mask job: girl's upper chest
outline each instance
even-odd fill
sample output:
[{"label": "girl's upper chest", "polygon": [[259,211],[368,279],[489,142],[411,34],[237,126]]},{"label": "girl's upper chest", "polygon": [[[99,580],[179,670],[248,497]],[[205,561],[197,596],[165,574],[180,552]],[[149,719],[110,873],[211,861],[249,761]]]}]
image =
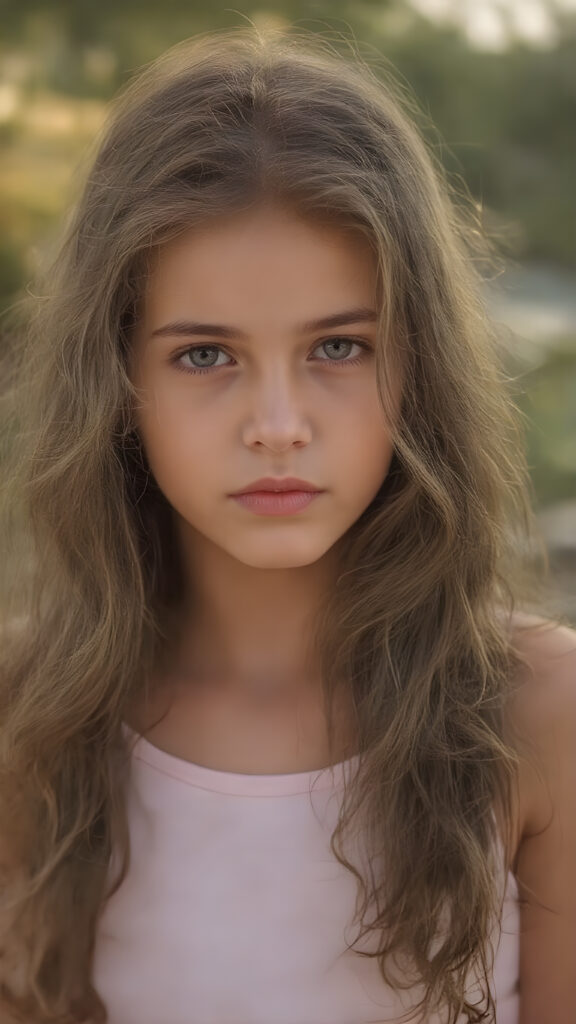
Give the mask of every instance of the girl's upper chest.
[{"label": "girl's upper chest", "polygon": [[[179,691],[171,691],[170,696],[155,701],[146,715],[138,708],[125,719],[136,732],[145,733],[149,742],[172,756],[219,771],[254,774],[285,774],[317,770],[330,764],[327,723],[319,690],[312,686],[276,699],[266,695],[248,697],[231,689],[211,691],[206,687],[197,686]],[[355,755],[350,710],[345,708],[343,700],[338,698],[336,705],[337,747],[333,760],[340,761]]]}]

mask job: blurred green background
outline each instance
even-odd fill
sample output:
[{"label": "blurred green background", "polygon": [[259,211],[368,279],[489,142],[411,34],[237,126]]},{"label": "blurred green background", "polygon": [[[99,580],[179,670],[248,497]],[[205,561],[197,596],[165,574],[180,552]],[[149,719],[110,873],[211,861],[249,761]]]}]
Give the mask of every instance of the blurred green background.
[{"label": "blurred green background", "polygon": [[502,257],[502,270],[485,283],[487,303],[499,325],[517,401],[526,417],[534,502],[547,543],[560,611],[576,622],[576,244],[576,0],[269,0],[235,9],[195,0],[0,0],[0,309],[8,309],[29,288],[36,267],[51,244],[77,188],[77,168],[101,124],[106,102],[139,68],[174,43],[199,32],[246,24],[301,27],[338,41],[342,36],[357,43],[365,60],[388,60],[415,95],[423,114],[421,127],[458,189],[470,192]]}]

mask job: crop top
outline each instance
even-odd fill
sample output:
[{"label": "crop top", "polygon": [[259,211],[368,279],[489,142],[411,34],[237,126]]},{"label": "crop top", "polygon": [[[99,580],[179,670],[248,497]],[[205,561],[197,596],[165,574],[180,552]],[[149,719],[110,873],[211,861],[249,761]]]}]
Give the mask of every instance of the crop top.
[{"label": "crop top", "polygon": [[[407,1011],[416,1004],[415,990],[395,992],[383,982],[376,958],[361,957],[346,945],[369,949],[350,926],[356,906],[357,883],[353,875],[335,859],[328,842],[337,822],[339,792],[358,757],[322,770],[279,775],[256,775],[218,771],[171,756],[123,725],[133,745],[125,784],[131,851],[129,872],[116,893],[105,904],[97,926],[92,981],[107,1007],[110,1024],[393,1024],[418,1019]],[[497,1024],[518,1024],[519,912],[515,876],[502,874],[506,881],[501,932],[494,961],[493,990],[497,1007]],[[443,1024],[443,1018],[435,1015],[427,1024]]]}]

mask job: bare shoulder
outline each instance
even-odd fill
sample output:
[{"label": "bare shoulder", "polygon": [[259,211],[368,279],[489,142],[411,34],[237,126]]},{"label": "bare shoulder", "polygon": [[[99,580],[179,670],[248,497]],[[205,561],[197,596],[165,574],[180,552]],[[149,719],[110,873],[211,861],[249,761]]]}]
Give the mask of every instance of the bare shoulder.
[{"label": "bare shoulder", "polygon": [[[512,647],[521,662],[508,707],[508,717],[512,740],[520,759],[519,772],[519,804],[518,839],[545,828],[554,813],[554,796],[558,799],[564,792],[564,787],[575,784],[576,764],[574,760],[576,748],[576,631],[571,628],[531,616],[516,614],[512,623],[510,637]],[[572,788],[572,799],[576,795]]]},{"label": "bare shoulder", "polygon": [[521,998],[520,1024],[535,1024],[544,1020],[554,1020],[556,1024],[565,1024],[576,1019],[576,972],[572,969],[576,939],[576,631],[568,627],[518,616],[513,623],[511,642],[521,661],[518,683],[510,700],[510,721],[518,742],[519,766],[519,805],[518,840],[513,867],[519,887],[521,915],[520,970]]},{"label": "bare shoulder", "polygon": [[[542,776],[540,786],[535,785],[524,825],[529,829],[533,826],[537,829],[543,826],[542,813],[546,814],[545,782],[560,768],[559,755],[569,755],[576,738],[576,629],[533,617],[516,615],[511,632],[511,644],[521,663],[516,686],[509,703],[510,722],[518,742],[518,752],[523,760],[531,762],[536,773]],[[567,765],[563,757],[562,764]]]},{"label": "bare shoulder", "polygon": [[525,671],[521,675],[522,690],[527,707],[526,712],[530,713],[530,700],[542,700],[554,711],[557,701],[574,699],[572,695],[576,692],[576,629],[543,619],[518,613],[514,616],[510,634],[512,645],[524,664]]}]

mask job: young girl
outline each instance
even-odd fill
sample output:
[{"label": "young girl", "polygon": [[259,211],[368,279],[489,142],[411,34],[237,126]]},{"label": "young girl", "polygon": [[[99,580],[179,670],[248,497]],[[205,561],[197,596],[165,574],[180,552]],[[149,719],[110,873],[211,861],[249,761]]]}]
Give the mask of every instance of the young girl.
[{"label": "young girl", "polygon": [[1,715],[1,1021],[131,1024],[376,1024],[380,1022],[572,1024],[576,1018],[576,634],[563,625],[527,616],[519,574],[530,524],[525,469],[493,333],[479,300],[477,224],[457,204],[392,88],[365,63],[304,32],[266,33],[244,28],[187,40],[144,71],[117,99],[59,252],[21,329],[7,332],[4,537],[12,570],[3,588]]}]

